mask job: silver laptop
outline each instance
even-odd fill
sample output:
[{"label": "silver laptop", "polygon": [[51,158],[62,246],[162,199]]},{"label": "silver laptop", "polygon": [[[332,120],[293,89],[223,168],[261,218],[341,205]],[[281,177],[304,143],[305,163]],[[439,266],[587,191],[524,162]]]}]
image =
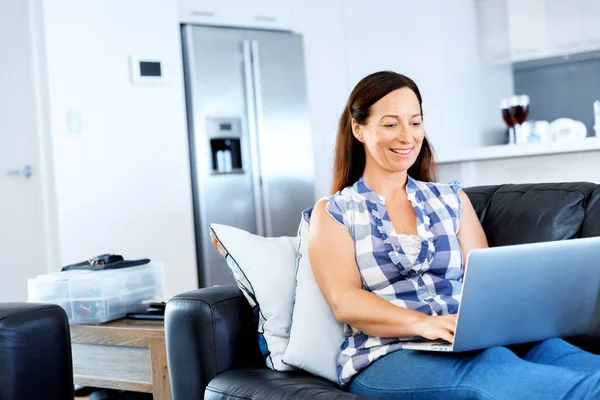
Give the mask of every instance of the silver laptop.
[{"label": "silver laptop", "polygon": [[554,337],[563,337],[584,334],[591,329],[600,287],[600,237],[498,247],[474,250],[468,255],[463,283],[463,293],[458,312],[456,329],[453,344],[443,341],[406,342],[402,348],[416,350],[460,352],[486,348],[498,345],[508,345],[541,340]]}]

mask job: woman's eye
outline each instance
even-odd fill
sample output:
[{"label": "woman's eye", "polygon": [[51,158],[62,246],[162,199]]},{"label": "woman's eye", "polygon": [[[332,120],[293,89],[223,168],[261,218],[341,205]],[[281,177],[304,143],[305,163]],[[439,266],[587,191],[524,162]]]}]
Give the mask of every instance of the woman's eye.
[{"label": "woman's eye", "polygon": [[415,127],[417,127],[421,125],[421,122],[414,122],[411,124]]},{"label": "woman's eye", "polygon": [[392,128],[396,127],[396,124],[388,124],[384,125],[386,128]]}]

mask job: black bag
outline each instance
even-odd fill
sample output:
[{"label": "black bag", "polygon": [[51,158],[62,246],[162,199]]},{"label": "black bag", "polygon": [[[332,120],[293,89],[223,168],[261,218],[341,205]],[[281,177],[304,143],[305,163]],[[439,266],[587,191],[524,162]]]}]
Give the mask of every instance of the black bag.
[{"label": "black bag", "polygon": [[77,270],[102,270],[117,269],[138,266],[148,264],[151,259],[126,260],[120,255],[105,254],[79,263],[68,265],[62,268],[62,271]]}]

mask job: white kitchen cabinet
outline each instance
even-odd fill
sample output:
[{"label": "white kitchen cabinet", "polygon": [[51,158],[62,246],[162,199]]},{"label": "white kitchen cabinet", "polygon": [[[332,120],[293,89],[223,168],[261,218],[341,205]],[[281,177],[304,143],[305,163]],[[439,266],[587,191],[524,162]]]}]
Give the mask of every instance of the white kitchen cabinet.
[{"label": "white kitchen cabinet", "polygon": [[267,29],[286,30],[290,29],[291,21],[291,5],[289,1],[263,0],[179,0],[179,12],[180,22],[185,23],[190,23],[223,26],[232,26]]},{"label": "white kitchen cabinet", "polygon": [[212,1],[184,0],[179,0],[178,4],[179,6],[179,13],[180,21],[189,23],[214,24],[216,20],[223,19],[223,15],[227,9],[222,4],[222,2]]},{"label": "white kitchen cabinet", "polygon": [[506,0],[478,0],[476,4],[477,10],[479,35],[481,55],[484,63],[490,65],[506,64],[511,62],[511,58],[508,21],[508,12]]},{"label": "white kitchen cabinet", "polygon": [[525,61],[535,59],[543,58],[548,56],[547,20],[546,5],[546,0],[508,0],[508,14],[509,36],[511,51],[511,58],[513,62]]},{"label": "white kitchen cabinet", "polygon": [[482,61],[489,65],[527,61],[600,50],[600,0],[477,0],[477,13]]},{"label": "white kitchen cabinet", "polygon": [[255,0],[251,1],[245,0],[237,0],[237,2],[245,5],[254,23],[259,24],[264,27],[268,27],[276,29],[282,29],[289,28],[291,24],[291,2],[287,0]]},{"label": "white kitchen cabinet", "polygon": [[[546,0],[546,15],[547,21],[546,25],[548,38],[548,48],[549,56],[557,56],[569,53],[580,52],[584,47],[584,31],[582,21],[584,15],[583,0]],[[600,20],[595,23],[600,24]],[[594,1],[599,2],[599,0]]]},{"label": "white kitchen cabinet", "polygon": [[583,45],[586,51],[596,50],[600,50],[600,0],[582,0],[583,16]]}]

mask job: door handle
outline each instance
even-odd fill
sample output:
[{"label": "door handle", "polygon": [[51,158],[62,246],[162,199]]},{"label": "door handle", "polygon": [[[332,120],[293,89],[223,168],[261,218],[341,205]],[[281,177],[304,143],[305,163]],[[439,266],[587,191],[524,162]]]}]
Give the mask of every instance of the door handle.
[{"label": "door handle", "polygon": [[[259,42],[253,39],[250,44],[252,70],[255,93],[256,130],[256,134],[259,147],[258,153],[260,158],[261,150],[260,148],[263,144],[264,137],[261,137],[263,129],[262,124],[263,119],[262,102],[262,89],[260,67]],[[268,184],[268,180],[264,179],[263,178],[262,164],[259,169],[260,175],[260,184],[261,198],[263,203],[264,223],[264,230],[265,236],[272,236],[272,224],[270,210],[270,198]]]},{"label": "door handle", "polygon": [[22,176],[25,178],[30,178],[32,175],[32,166],[30,165],[26,165],[21,169],[8,170],[7,173],[8,176]]},{"label": "door handle", "polygon": [[249,136],[252,156],[251,155],[253,190],[255,218],[258,236],[266,236],[264,216],[264,204],[262,196],[263,193],[261,181],[261,175],[259,158],[258,127],[258,122],[256,96],[255,90],[256,90],[253,71],[252,49],[252,45],[251,41],[246,39],[242,42],[245,88]]}]

